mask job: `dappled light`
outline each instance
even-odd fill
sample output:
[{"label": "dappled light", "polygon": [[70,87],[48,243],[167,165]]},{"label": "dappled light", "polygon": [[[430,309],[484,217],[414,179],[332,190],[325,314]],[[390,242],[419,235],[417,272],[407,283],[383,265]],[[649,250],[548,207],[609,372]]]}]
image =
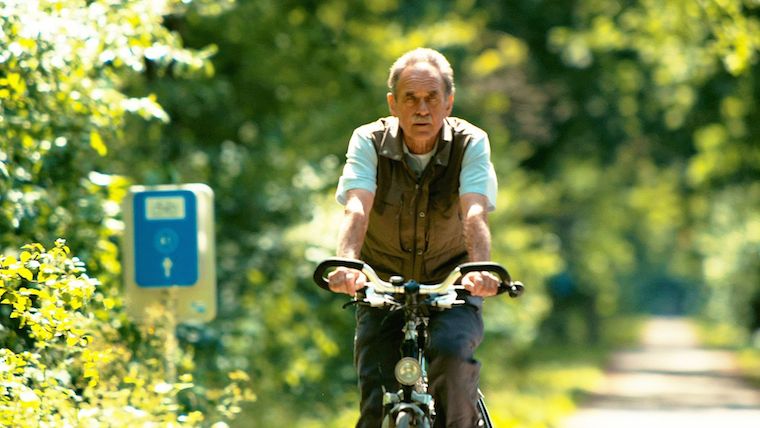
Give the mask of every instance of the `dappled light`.
[{"label": "dappled light", "polygon": [[[488,298],[484,305],[485,339],[476,356],[483,364],[481,385],[497,427],[552,428],[585,404],[606,412],[616,406],[661,410],[705,408],[716,379],[728,399],[717,407],[755,410],[760,368],[760,143],[760,2],[740,0],[536,1],[446,0],[435,1],[159,0],[7,0],[0,2],[0,379],[0,426],[59,426],[134,425],[346,428],[356,422],[359,401],[353,364],[354,311],[342,297],[323,292],[310,281],[315,264],[334,254],[342,209],[333,196],[353,128],[387,114],[388,67],[399,54],[423,45],[442,51],[454,68],[456,95],[453,113],[487,131],[499,184],[496,210],[489,214],[493,258],[527,286],[521,299]],[[186,323],[177,328],[177,353],[167,358],[166,345],[174,337],[161,307],[147,323],[130,319],[125,307],[122,258],[125,221],[122,205],[131,185],[205,183],[214,190],[217,295],[217,319],[207,323]],[[689,358],[679,367],[652,333],[652,315],[660,333],[688,332],[673,341]],[[687,379],[706,393],[678,399],[689,391],[645,389],[673,379]],[[692,366],[717,355],[719,365]]]}]

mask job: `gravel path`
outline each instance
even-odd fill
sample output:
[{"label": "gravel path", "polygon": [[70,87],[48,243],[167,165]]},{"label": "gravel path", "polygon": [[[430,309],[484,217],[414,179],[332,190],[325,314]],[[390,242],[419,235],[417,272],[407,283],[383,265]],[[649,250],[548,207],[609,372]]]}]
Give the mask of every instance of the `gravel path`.
[{"label": "gravel path", "polygon": [[566,421],[563,428],[760,428],[760,389],[750,386],[738,377],[733,354],[727,351],[700,349],[692,323],[682,319],[655,318],[645,326],[641,348],[615,353],[602,385],[590,395],[578,412]]}]

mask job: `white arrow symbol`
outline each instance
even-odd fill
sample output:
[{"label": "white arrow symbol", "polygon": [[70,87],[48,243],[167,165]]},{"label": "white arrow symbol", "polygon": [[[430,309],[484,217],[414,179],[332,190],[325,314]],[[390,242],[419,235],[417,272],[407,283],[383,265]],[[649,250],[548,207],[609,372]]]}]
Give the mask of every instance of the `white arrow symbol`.
[{"label": "white arrow symbol", "polygon": [[171,275],[171,269],[173,265],[172,260],[168,257],[166,257],[163,261],[162,265],[164,269],[164,273],[167,278]]}]

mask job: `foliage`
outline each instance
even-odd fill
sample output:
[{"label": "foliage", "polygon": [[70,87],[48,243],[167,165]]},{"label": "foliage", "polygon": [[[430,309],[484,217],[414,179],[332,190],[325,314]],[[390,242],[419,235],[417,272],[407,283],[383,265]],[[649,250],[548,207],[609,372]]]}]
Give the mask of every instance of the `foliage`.
[{"label": "foliage", "polygon": [[760,386],[760,363],[760,353],[757,346],[754,348],[749,348],[745,349],[739,354],[738,363],[740,369],[743,377],[750,381],[753,385]]},{"label": "foliage", "polygon": [[[105,156],[124,139],[125,119],[132,114],[149,121],[167,122],[168,117],[153,95],[131,96],[123,91],[148,68],[170,68],[178,73],[188,73],[204,67],[209,52],[194,52],[181,48],[179,38],[162,26],[162,15],[177,10],[183,2],[131,0],[113,8],[108,1],[88,1],[10,0],[1,4],[0,58],[0,138],[3,142],[0,153],[0,241],[4,247],[16,248],[20,240],[42,241],[51,237],[66,236],[71,244],[82,249],[82,257],[103,273],[119,274],[115,243],[119,225],[115,220],[128,181],[101,173],[106,167]],[[103,282],[110,285],[114,276]]]},{"label": "foliage", "polygon": [[[131,89],[148,71],[186,77],[210,72],[208,57],[213,50],[184,50],[179,37],[164,26],[164,16],[183,13],[187,2],[134,0],[122,2],[71,0],[10,1],[0,3],[0,224],[0,246],[5,254],[2,315],[3,364],[10,369],[3,418],[12,426],[81,425],[88,421],[123,421],[125,425],[166,422],[193,426],[234,415],[240,400],[252,398],[240,389],[247,375],[229,368],[233,381],[222,375],[217,385],[193,381],[194,364],[190,354],[183,357],[181,382],[174,381],[164,367],[164,343],[175,334],[160,329],[160,318],[143,326],[133,325],[123,314],[117,242],[121,229],[119,205],[130,183],[129,178],[108,173],[107,156],[125,141],[125,127],[130,118],[166,124],[169,119],[152,94],[137,94]],[[35,243],[19,252],[17,247],[24,242],[45,242],[64,235],[83,259],[68,259],[68,248],[62,244],[47,252]],[[199,1],[197,7],[217,13],[221,3]],[[96,283],[84,275],[84,259],[100,281]]]},{"label": "foliage", "polygon": [[[258,400],[244,408],[245,424],[280,426],[285,418],[305,426],[346,426],[354,413],[336,402],[355,407],[355,377],[351,363],[353,316],[339,307],[343,300],[315,288],[308,280],[315,262],[333,251],[340,209],[331,197],[352,128],[386,114],[384,82],[389,64],[403,51],[423,44],[440,50],[452,61],[458,82],[454,113],[488,130],[500,186],[498,209],[490,215],[494,256],[530,288],[520,301],[492,300],[486,304],[487,343],[509,344],[510,353],[495,363],[511,367],[543,346],[604,342],[617,314],[631,312],[698,312],[745,333],[760,321],[752,302],[760,300],[758,152],[758,2],[748,0],[606,1],[592,0],[543,2],[479,0],[398,1],[208,0],[123,1],[116,7],[106,0],[11,0],[0,5],[0,141],[0,246],[18,261],[21,242],[45,242],[64,235],[102,283],[95,294],[114,306],[92,312],[137,349],[141,333],[122,316],[119,278],[120,202],[130,184],[205,182],[214,189],[218,248],[219,317],[209,326],[182,326],[181,343],[192,346],[195,381],[213,388],[220,372],[243,368],[257,386]],[[162,344],[146,342],[142,350],[160,361]]]},{"label": "foliage", "polygon": [[716,321],[703,319],[696,323],[699,342],[710,348],[716,348],[736,351],[736,366],[741,377],[755,386],[760,386],[760,330],[756,330],[751,334],[746,330],[727,320]]},{"label": "foliage", "polygon": [[21,427],[56,426],[97,426],[113,424],[121,426],[194,426],[209,425],[216,418],[232,418],[239,410],[239,402],[252,397],[241,386],[248,378],[243,372],[229,373],[229,384],[222,390],[206,391],[193,383],[192,364],[187,360],[177,380],[169,372],[171,354],[164,356],[162,345],[174,334],[164,328],[160,318],[146,323],[138,333],[143,344],[136,346],[120,341],[118,331],[95,315],[98,309],[111,309],[114,303],[97,290],[100,283],[87,275],[82,261],[72,255],[62,239],[49,251],[37,243],[23,246],[19,259],[6,255],[0,258],[0,313],[14,324],[2,329],[0,355],[1,378],[0,425]]},{"label": "foliage", "polygon": [[[576,102],[604,125],[601,132],[620,138],[615,144],[598,141],[616,150],[612,166],[617,171],[629,170],[630,196],[624,203],[639,214],[625,219],[625,224],[638,223],[630,232],[640,272],[634,277],[648,276],[662,285],[669,276],[704,285],[705,314],[712,319],[748,325],[753,317],[746,305],[758,291],[757,214],[756,182],[759,175],[757,138],[759,134],[756,78],[760,39],[756,2],[731,1],[669,2],[665,13],[658,2],[643,1],[624,6],[619,3],[582,2],[574,11],[577,25],[553,27],[548,38],[551,48],[568,68],[594,75],[599,84],[582,87]],[[640,287],[647,294],[658,287]]]},{"label": "foliage", "polygon": [[[455,112],[488,130],[501,186],[499,208],[491,216],[495,257],[531,287],[525,299],[514,304],[494,300],[487,305],[488,340],[505,340],[517,349],[530,349],[538,335],[578,343],[603,338],[610,318],[619,311],[662,310],[674,312],[699,309],[707,300],[721,303],[721,312],[738,303],[710,297],[702,272],[702,255],[721,250],[701,237],[711,209],[704,196],[728,183],[745,182],[755,175],[751,154],[737,163],[734,149],[753,154],[752,81],[756,52],[753,5],[736,2],[674,2],[670,15],[662,15],[654,2],[585,2],[438,1],[425,3],[386,1],[361,2],[239,1],[229,12],[208,20],[192,12],[173,24],[190,46],[218,45],[213,78],[186,82],[156,75],[145,84],[175,121],[162,133],[152,125],[137,127],[131,145],[150,158],[113,164],[117,171],[143,180],[207,181],[217,192],[221,296],[220,339],[227,352],[212,361],[221,368],[234,360],[246,365],[264,391],[248,413],[253,423],[272,424],[296,401],[310,415],[332,414],[321,398],[328,392],[342,400],[355,381],[350,364],[351,315],[336,309],[340,299],[317,293],[308,280],[313,263],[332,252],[339,211],[331,197],[350,129],[386,113],[383,97],[387,66],[401,52],[422,44],[442,50],[454,62],[458,88]],[[553,277],[567,277],[578,300],[551,294],[545,285]],[[575,324],[570,335],[554,334],[552,325]],[[736,268],[750,275],[751,256]],[[754,254],[740,243],[735,254]],[[130,153],[118,152],[119,159],[130,159]],[[736,139],[720,140],[737,130]],[[748,202],[747,216],[757,208]],[[557,310],[566,303],[574,310]]]}]

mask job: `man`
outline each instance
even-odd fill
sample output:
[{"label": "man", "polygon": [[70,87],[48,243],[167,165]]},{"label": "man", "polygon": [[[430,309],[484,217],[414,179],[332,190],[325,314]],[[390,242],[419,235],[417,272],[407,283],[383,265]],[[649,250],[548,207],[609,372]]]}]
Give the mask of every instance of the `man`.
[{"label": "man", "polygon": [[[391,274],[425,283],[439,283],[452,269],[465,261],[490,261],[490,236],[487,213],[495,207],[496,179],[490,159],[490,148],[486,133],[463,120],[451,117],[455,90],[452,69],[445,57],[432,49],[419,48],[402,55],[389,70],[387,102],[392,115],[356,129],[349,143],[346,162],[335,197],[346,207],[339,232],[337,256],[364,260],[386,280]],[[464,305],[430,315],[430,342],[428,348],[430,390],[436,401],[436,427],[476,427],[480,418],[476,407],[480,365],[473,355],[483,335],[482,297],[496,294],[499,279],[487,272],[471,272],[461,280],[469,294]],[[382,389],[393,391],[398,389],[393,373],[401,341],[402,314],[366,307],[358,307],[355,352],[361,398],[361,415],[357,427],[377,428],[381,425]],[[366,284],[362,272],[340,267],[329,275],[329,285],[332,291],[353,295]]]}]

